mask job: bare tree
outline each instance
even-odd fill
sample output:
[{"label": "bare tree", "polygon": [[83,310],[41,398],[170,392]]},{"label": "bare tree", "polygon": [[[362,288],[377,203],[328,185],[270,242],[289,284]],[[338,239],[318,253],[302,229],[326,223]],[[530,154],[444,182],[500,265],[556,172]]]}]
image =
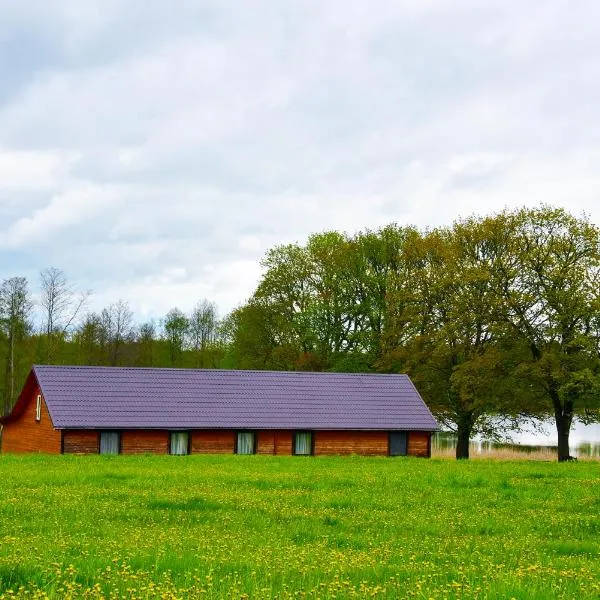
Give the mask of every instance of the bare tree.
[{"label": "bare tree", "polygon": [[194,352],[196,359],[196,367],[203,367],[203,354],[216,340],[218,333],[218,318],[216,305],[205,299],[196,305],[190,317],[188,334],[190,341],[190,345]]},{"label": "bare tree", "polygon": [[0,327],[7,339],[8,347],[5,370],[6,374],[6,387],[4,395],[4,414],[8,413],[12,408],[15,398],[15,350],[18,343],[25,338],[31,327],[30,321],[32,305],[27,279],[23,277],[14,277],[5,280],[0,288]]},{"label": "bare tree", "polygon": [[47,361],[53,362],[58,341],[64,336],[86,304],[90,292],[85,292],[77,295],[62,270],[55,267],[49,267],[40,272],[41,288],[41,297],[40,304],[44,312],[44,329],[47,340]]},{"label": "bare tree", "polygon": [[132,334],[132,330],[133,314],[126,301],[120,299],[119,301],[102,310],[100,317],[102,328],[106,336],[109,349],[109,361],[111,365],[116,366],[119,362],[122,347],[125,342]]}]

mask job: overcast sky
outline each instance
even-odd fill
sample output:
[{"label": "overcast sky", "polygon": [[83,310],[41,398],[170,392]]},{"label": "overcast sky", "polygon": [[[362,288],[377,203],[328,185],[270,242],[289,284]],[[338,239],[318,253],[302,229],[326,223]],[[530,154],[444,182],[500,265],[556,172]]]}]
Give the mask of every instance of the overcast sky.
[{"label": "overcast sky", "polygon": [[62,268],[77,287],[94,290],[91,308],[100,308],[123,297],[140,319],[162,316],[173,305],[187,311],[202,297],[216,301],[222,314],[246,300],[260,277],[259,259],[273,244],[305,240],[309,233],[330,229],[352,232],[393,222],[429,226],[451,223],[456,217],[543,202],[564,206],[576,214],[586,211],[600,224],[600,4],[595,0],[304,0],[293,1],[36,0],[0,1],[0,278],[25,274],[36,289],[39,270],[50,265]]}]

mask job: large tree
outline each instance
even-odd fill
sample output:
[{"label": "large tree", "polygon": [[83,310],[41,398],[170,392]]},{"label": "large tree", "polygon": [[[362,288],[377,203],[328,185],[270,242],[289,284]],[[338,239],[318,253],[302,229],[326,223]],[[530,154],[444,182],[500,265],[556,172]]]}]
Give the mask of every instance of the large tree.
[{"label": "large tree", "polygon": [[457,433],[456,458],[468,458],[470,438],[477,432],[493,432],[490,415],[507,411],[506,376],[510,360],[501,343],[497,323],[498,302],[494,286],[494,268],[498,255],[507,250],[502,235],[502,222],[468,220],[456,223],[453,227],[434,230],[412,238],[399,258],[408,279],[402,278],[394,293],[388,297],[392,314],[386,340],[387,350],[379,364],[385,369],[409,371],[439,421]]},{"label": "large tree", "polygon": [[514,249],[500,261],[500,289],[504,322],[527,347],[530,355],[519,365],[518,373],[546,399],[546,410],[554,416],[558,440],[558,461],[569,460],[569,436],[574,417],[598,407],[600,331],[599,327],[600,301],[600,230],[585,216],[577,218],[562,209],[541,207],[533,209],[524,209],[505,215]]},{"label": "large tree", "polygon": [[268,252],[263,264],[265,272],[253,297],[254,317],[259,306],[264,318],[268,312],[272,316],[262,322],[278,331],[275,336],[284,348],[297,348],[295,368],[318,370],[369,370],[380,355],[381,337],[387,316],[386,301],[391,275],[399,269],[399,250],[413,231],[392,225],[379,231],[362,233],[351,237],[335,232],[327,232],[310,236],[305,246],[295,244],[277,247]]}]

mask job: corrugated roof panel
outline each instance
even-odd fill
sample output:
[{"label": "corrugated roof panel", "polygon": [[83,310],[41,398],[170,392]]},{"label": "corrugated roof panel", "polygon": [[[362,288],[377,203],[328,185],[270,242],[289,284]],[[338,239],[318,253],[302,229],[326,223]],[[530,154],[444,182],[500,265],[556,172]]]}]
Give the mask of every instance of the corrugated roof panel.
[{"label": "corrugated roof panel", "polygon": [[56,428],[140,428],[193,429],[212,428],[235,429],[375,429],[384,430],[403,429],[436,430],[438,425],[407,375],[394,375],[296,372],[94,367],[36,366],[34,370]]}]

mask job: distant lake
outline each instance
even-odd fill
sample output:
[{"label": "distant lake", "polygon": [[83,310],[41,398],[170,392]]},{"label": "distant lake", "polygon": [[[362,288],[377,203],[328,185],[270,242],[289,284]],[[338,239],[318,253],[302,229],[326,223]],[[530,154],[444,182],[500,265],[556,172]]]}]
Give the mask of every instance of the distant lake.
[{"label": "distant lake", "polygon": [[[500,444],[478,437],[473,438],[472,447],[474,451],[484,453],[499,448],[510,448],[514,450],[526,452],[536,449],[557,448],[557,435],[555,425],[553,420],[536,421],[535,428],[530,427],[520,432],[510,434],[508,442]],[[600,422],[589,425],[576,421],[571,428],[570,441],[570,453],[574,456],[600,456]],[[433,446],[438,449],[455,448],[456,444],[456,437],[451,432],[441,432],[434,437]]]}]

